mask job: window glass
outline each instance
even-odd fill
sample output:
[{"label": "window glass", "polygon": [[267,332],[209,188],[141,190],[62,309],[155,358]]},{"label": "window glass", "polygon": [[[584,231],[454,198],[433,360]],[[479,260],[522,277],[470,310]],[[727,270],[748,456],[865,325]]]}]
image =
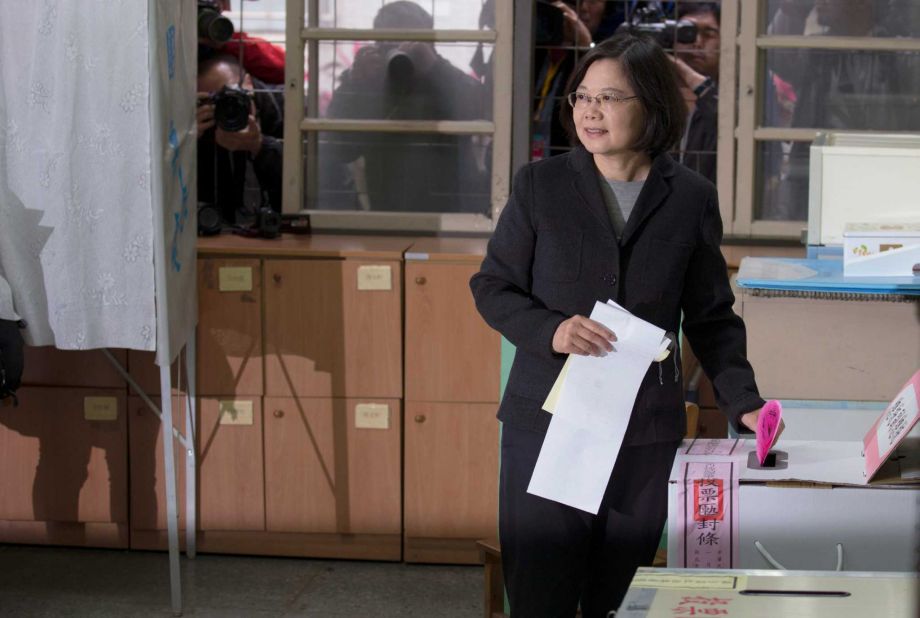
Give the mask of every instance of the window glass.
[{"label": "window glass", "polygon": [[[320,0],[320,12],[319,21],[320,27],[327,27],[357,29],[385,28],[426,29],[464,29],[473,30],[480,29],[480,24],[491,27],[494,23],[494,3],[481,0],[417,0],[413,2],[393,2],[393,0]],[[305,12],[305,25],[309,24],[309,6]],[[398,5],[387,9],[382,8],[388,4]]]},{"label": "window glass", "polygon": [[305,208],[325,210],[427,213],[470,213],[491,216],[490,188],[491,178],[491,137],[485,136],[374,132],[343,132],[310,133],[304,137],[304,154],[308,153],[309,140],[318,135],[318,170],[317,205],[305,204]]},{"label": "window glass", "polygon": [[920,37],[920,0],[817,0],[767,0],[766,5],[766,18],[761,29],[761,34],[786,35],[825,35],[871,37]]},{"label": "window glass", "polygon": [[754,220],[793,221],[807,221],[810,142],[764,141],[757,144],[757,190],[755,195]]},{"label": "window glass", "polygon": [[[491,65],[492,45],[480,45],[473,43],[446,43],[374,41],[331,41],[319,43],[319,118],[330,118],[409,120],[491,120]],[[309,48],[305,52],[305,67],[309,70]],[[305,80],[305,90],[309,90],[309,80]]]},{"label": "window glass", "polygon": [[785,49],[765,51],[765,75],[762,125],[773,127],[797,127],[858,130],[899,131],[920,131],[920,53],[887,51]]}]

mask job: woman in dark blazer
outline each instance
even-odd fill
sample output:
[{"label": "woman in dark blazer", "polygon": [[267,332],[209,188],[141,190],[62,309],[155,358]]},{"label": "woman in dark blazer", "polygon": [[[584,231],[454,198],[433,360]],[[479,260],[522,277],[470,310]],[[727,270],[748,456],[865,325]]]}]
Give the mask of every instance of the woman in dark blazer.
[{"label": "woman in dark blazer", "polygon": [[610,352],[616,334],[586,317],[596,302],[612,299],[637,316],[675,334],[682,327],[714,387],[721,408],[738,431],[752,431],[763,403],[745,354],[745,326],[731,308],[734,301],[720,247],[722,229],[715,187],[706,179],[674,162],[667,153],[680,139],[686,115],[670,60],[651,38],[622,33],[600,44],[585,56],[569,82],[569,103],[562,119],[579,145],[567,154],[528,164],[516,174],[510,198],[497,225],[480,270],[470,281],[476,304],[484,319],[518,348],[498,416],[503,423],[499,521],[503,566],[513,617],[573,616],[580,602],[584,617],[602,616],[617,608],[637,567],[651,564],[666,517],[668,474],[686,426],[677,348],[668,361],[651,366],[640,388],[621,449],[597,516],[525,492],[551,417],[541,407],[568,354],[601,355]]}]

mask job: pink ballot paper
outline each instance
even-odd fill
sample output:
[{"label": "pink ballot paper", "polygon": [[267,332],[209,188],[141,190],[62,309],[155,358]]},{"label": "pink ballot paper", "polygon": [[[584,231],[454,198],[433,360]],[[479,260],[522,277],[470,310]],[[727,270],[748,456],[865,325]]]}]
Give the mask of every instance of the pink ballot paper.
[{"label": "pink ballot paper", "polygon": [[865,461],[865,472],[866,482],[870,481],[903,439],[920,419],[920,369],[911,378],[868,431],[863,441]]},{"label": "pink ballot paper", "polygon": [[782,417],[782,407],[779,401],[771,400],[764,405],[759,416],[756,431],[756,449],[759,462],[762,466],[770,449],[775,442]]}]

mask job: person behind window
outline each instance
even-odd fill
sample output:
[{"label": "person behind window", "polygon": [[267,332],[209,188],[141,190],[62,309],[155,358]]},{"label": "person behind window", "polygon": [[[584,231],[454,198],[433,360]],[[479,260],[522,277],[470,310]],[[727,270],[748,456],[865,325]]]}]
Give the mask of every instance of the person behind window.
[{"label": "person behind window", "polygon": [[687,114],[670,59],[659,45],[647,36],[623,32],[595,46],[580,62],[569,83],[567,128],[580,144],[567,153],[525,165],[514,177],[512,192],[490,240],[479,272],[469,281],[477,308],[487,323],[517,347],[499,414],[502,427],[499,522],[502,562],[513,617],[574,616],[579,603],[584,618],[605,617],[619,606],[637,566],[652,564],[667,513],[667,483],[676,448],[687,430],[676,343],[672,360],[649,368],[639,388],[626,433],[597,516],[526,492],[551,416],[540,408],[569,354],[598,356],[615,353],[616,334],[587,317],[596,303],[612,299],[636,316],[670,332],[684,331],[716,389],[719,405],[737,431],[754,431],[763,404],[747,356],[744,323],[732,310],[734,299],[720,247],[722,230],[716,190],[712,184],[668,156],[681,137]]},{"label": "person behind window", "polygon": [[[240,85],[241,72],[236,57],[221,56],[200,62],[198,68],[198,105],[197,114],[198,153],[198,201],[216,204],[226,224],[234,225],[238,218],[250,216],[259,207],[269,205],[279,213],[281,209],[282,138],[283,134],[283,100],[280,90],[271,88],[246,73],[240,87],[250,94],[255,89],[250,105],[251,112],[244,127],[237,131],[228,131],[216,125],[213,96],[225,87]],[[244,200],[249,172],[256,178],[247,184],[259,187],[255,196]]]},{"label": "person behind window", "polygon": [[[486,214],[490,211],[488,170],[482,168],[474,140],[469,136],[410,133],[342,133],[322,134],[320,145],[323,170],[321,207],[337,209],[368,209],[376,211],[445,212],[470,212]],[[335,118],[389,120],[467,120],[484,119],[487,107],[482,83],[459,69],[437,53],[432,42],[380,42],[362,47],[357,53],[353,65],[343,73],[328,108],[328,117]],[[374,29],[434,29],[431,14],[416,3],[402,0],[381,6],[373,21]]]},{"label": "person behind window", "polygon": [[[777,99],[786,89],[785,101],[792,101],[791,126],[804,128],[888,131],[920,131],[920,107],[916,103],[918,93],[918,54],[862,50],[804,50],[775,53],[770,85],[776,92],[768,91],[768,100]],[[798,35],[812,22],[815,36],[891,37],[884,24],[888,20],[884,5],[868,0],[817,0],[809,13],[783,2],[771,21],[771,26],[799,27]],[[767,185],[776,187],[775,192],[765,200],[762,219],[806,220],[808,203],[809,142],[794,142],[778,171],[773,172],[774,178],[767,178]],[[782,125],[780,115],[766,117],[767,126]],[[767,106],[767,112],[782,110],[783,105]]]},{"label": "person behind window", "polygon": [[576,48],[587,50],[593,44],[609,37],[624,18],[624,4],[620,2],[607,2],[600,0],[560,1],[536,0],[536,47],[534,57],[534,96],[532,124],[531,159],[534,160],[562,152],[570,147],[568,137],[559,119],[560,110],[564,109],[563,91],[576,60]]},{"label": "person behind window", "polygon": [[[246,72],[251,74],[260,81],[275,85],[283,84],[285,79],[285,52],[283,48],[259,37],[253,37],[245,32],[234,32],[229,40],[224,43],[219,43],[203,38],[199,38],[198,55],[199,62],[224,55],[231,55],[242,59],[243,66]],[[230,0],[209,0],[221,13],[231,10]]]},{"label": "person behind window", "polygon": [[693,43],[674,42],[675,64],[678,77],[684,88],[691,93],[694,103],[688,124],[680,146],[680,161],[701,174],[712,182],[716,183],[716,172],[718,132],[718,95],[720,32],[720,7],[718,3],[679,3],[678,8],[678,19],[693,22],[697,29],[697,36]]}]

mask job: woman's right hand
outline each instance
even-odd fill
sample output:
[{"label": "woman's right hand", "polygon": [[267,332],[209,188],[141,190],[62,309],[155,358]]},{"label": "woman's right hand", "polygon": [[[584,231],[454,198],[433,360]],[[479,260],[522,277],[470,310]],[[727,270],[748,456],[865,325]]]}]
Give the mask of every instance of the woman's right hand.
[{"label": "woman's right hand", "polygon": [[616,335],[602,324],[583,316],[576,315],[560,323],[553,337],[552,346],[555,353],[600,356],[604,356],[613,349],[612,342],[617,341]]}]

